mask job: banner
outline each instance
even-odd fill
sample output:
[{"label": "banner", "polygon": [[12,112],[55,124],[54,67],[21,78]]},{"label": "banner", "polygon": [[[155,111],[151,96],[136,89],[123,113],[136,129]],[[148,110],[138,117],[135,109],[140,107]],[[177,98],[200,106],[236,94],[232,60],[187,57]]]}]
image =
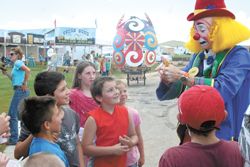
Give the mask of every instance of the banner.
[{"label": "banner", "polygon": [[95,44],[96,36],[96,29],[94,28],[75,28],[57,27],[55,31],[55,38],[56,44],[91,44]]}]

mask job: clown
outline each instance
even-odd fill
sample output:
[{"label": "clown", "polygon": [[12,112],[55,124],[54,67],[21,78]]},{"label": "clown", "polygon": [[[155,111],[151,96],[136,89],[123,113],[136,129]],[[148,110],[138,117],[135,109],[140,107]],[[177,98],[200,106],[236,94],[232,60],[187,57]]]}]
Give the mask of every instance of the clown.
[{"label": "clown", "polygon": [[190,32],[190,40],[186,43],[186,47],[191,51],[195,53],[190,60],[186,67],[181,70],[172,65],[166,66],[162,65],[157,68],[161,78],[161,81],[156,91],[157,96],[159,100],[168,100],[178,97],[185,90],[195,85],[207,85],[215,88],[219,91],[223,98],[228,115],[219,128],[221,129],[217,133],[217,137],[229,140],[237,140],[239,133],[244,113],[250,103],[250,55],[247,49],[237,45],[238,43],[250,38],[250,31],[248,28],[236,21],[233,13],[226,9],[224,0],[197,0],[196,3],[194,12],[188,15],[187,20],[194,22]]}]

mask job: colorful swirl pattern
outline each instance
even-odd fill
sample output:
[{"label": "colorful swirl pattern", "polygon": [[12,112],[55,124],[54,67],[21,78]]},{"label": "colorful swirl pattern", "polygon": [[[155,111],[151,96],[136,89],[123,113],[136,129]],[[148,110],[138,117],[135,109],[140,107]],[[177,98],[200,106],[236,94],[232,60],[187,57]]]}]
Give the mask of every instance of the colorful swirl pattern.
[{"label": "colorful swirl pattern", "polygon": [[158,42],[154,32],[150,31],[147,31],[145,34],[145,44],[144,44],[147,49],[151,51],[155,50],[157,48],[158,44]]},{"label": "colorful swirl pattern", "polygon": [[117,66],[122,67],[125,65],[125,57],[122,51],[114,51],[113,55],[113,59]]},{"label": "colorful swirl pattern", "polygon": [[124,43],[125,39],[123,34],[117,33],[114,39],[113,43],[113,47],[115,51],[119,51],[123,49],[124,47]]},{"label": "colorful swirl pattern", "polygon": [[145,25],[142,20],[136,17],[133,17],[127,21],[125,25],[125,29],[128,31],[137,32],[142,31],[144,29]]},{"label": "colorful swirl pattern", "polygon": [[127,65],[132,67],[136,67],[142,64],[143,62],[143,57],[142,50],[137,50],[139,51],[127,51],[125,55],[126,63]]},{"label": "colorful swirl pattern", "polygon": [[147,51],[145,55],[145,59],[146,65],[151,66],[153,63],[154,65],[154,63],[156,60],[156,53],[153,51]]}]

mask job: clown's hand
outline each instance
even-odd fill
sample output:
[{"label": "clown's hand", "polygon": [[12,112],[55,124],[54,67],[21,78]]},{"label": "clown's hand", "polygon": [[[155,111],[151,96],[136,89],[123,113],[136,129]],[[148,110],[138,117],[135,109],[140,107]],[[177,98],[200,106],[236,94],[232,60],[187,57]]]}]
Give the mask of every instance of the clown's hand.
[{"label": "clown's hand", "polygon": [[180,78],[183,74],[183,72],[179,69],[173,65],[171,64],[170,63],[168,59],[164,57],[161,57],[162,61],[162,62],[156,69],[160,75],[160,77],[162,81],[163,82],[167,84],[174,82]]},{"label": "clown's hand", "polygon": [[157,66],[155,70],[159,72],[160,74],[164,68],[169,66],[170,64],[170,63],[166,58],[162,57],[161,58],[162,62],[158,67]]},{"label": "clown's hand", "polygon": [[169,67],[165,67],[160,70],[159,73],[162,81],[167,84],[175,82],[181,78],[185,73],[185,72],[176,67],[172,65],[167,66]]}]

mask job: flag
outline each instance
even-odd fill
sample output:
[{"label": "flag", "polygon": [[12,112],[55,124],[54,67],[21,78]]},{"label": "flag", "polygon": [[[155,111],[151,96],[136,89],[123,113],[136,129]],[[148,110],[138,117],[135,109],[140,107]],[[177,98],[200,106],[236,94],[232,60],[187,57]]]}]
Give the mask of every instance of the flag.
[{"label": "flag", "polygon": [[56,29],[56,18],[54,21],[54,26]]},{"label": "flag", "polygon": [[56,49],[55,49],[56,47],[56,18],[54,21],[54,45],[53,46],[55,50],[55,51],[56,54]]},{"label": "flag", "polygon": [[95,26],[97,29],[97,19],[95,19]]}]

